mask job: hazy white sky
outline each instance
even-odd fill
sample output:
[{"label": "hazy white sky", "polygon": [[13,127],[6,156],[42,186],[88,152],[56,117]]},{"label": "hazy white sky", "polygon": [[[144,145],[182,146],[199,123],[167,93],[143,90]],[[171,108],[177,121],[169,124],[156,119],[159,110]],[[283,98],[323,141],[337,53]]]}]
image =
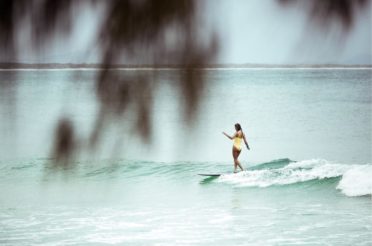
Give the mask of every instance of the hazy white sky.
[{"label": "hazy white sky", "polygon": [[[207,25],[217,30],[220,40],[220,51],[216,63],[250,63],[283,64],[315,63],[372,64],[371,32],[372,28],[371,19],[371,5],[358,15],[353,28],[347,35],[343,35],[339,26],[335,25],[328,29],[321,29],[308,21],[306,11],[298,6],[285,7],[278,5],[277,1],[269,0],[208,0],[206,6],[202,11],[203,18],[208,21]],[[33,54],[27,44],[28,40],[26,35],[21,36],[20,43],[22,47],[18,62],[32,62],[91,63],[98,62],[95,43],[94,42],[97,28],[100,24],[100,9],[82,8],[75,10],[76,24],[72,36],[68,38],[57,37],[55,42],[47,47],[44,47],[42,52],[37,55]],[[28,29],[26,24],[23,29]]]},{"label": "hazy white sky", "polygon": [[220,61],[224,62],[239,63],[320,63],[355,63],[370,64],[372,55],[371,42],[372,44],[371,35],[372,28],[371,21],[371,6],[366,10],[358,15],[354,26],[348,35],[343,35],[339,25],[334,25],[327,29],[322,29],[310,21],[305,10],[302,6],[291,6],[285,7],[281,6],[275,1],[263,1],[255,0],[251,1],[237,0],[230,1],[220,0],[220,18],[214,17],[220,22],[218,26],[220,31],[222,48],[220,57]]}]

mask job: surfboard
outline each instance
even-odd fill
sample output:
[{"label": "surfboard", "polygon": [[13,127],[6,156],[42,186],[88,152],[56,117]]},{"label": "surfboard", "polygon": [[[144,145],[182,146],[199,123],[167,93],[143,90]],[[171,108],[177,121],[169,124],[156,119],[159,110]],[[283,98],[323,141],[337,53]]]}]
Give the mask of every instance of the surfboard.
[{"label": "surfboard", "polygon": [[218,177],[222,175],[220,174],[199,174],[197,175],[203,176],[216,177]]}]

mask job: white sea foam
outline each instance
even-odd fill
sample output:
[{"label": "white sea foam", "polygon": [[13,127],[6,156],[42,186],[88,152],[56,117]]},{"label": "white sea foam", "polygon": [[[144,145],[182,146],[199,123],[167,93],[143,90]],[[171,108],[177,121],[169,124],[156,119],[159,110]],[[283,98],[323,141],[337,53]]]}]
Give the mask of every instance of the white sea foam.
[{"label": "white sea foam", "polygon": [[220,182],[229,183],[241,187],[266,187],[276,185],[283,185],[299,183],[312,180],[320,180],[328,178],[343,177],[337,187],[339,189],[347,196],[358,196],[372,194],[372,165],[341,164],[331,163],[325,160],[319,159],[313,159],[290,163],[284,167],[273,169],[251,170],[241,172],[237,174],[229,174],[223,175],[217,180]]},{"label": "white sea foam", "polygon": [[355,196],[372,195],[372,165],[359,165],[361,166],[356,166],[348,170],[343,174],[342,178],[337,187],[337,189],[340,189],[345,195],[350,196]]}]

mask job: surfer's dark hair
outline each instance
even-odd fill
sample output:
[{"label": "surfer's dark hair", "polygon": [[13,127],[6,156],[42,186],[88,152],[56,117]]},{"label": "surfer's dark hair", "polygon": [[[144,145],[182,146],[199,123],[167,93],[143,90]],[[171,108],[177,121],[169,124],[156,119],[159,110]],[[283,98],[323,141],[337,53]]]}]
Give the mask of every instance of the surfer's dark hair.
[{"label": "surfer's dark hair", "polygon": [[238,122],[237,124],[236,122],[235,127],[237,131],[242,130],[241,126]]}]

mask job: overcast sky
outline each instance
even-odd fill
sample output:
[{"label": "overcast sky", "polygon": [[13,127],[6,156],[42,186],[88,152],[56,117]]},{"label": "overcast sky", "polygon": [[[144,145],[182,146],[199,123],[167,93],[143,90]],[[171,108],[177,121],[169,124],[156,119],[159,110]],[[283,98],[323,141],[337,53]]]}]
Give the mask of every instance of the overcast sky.
[{"label": "overcast sky", "polygon": [[371,63],[372,52],[371,47],[371,10],[370,8],[358,15],[354,26],[347,35],[342,35],[342,31],[339,25],[334,25],[327,29],[322,29],[314,23],[310,23],[306,11],[300,6],[285,7],[278,5],[276,1],[262,1],[256,0],[252,1],[237,0],[233,1],[220,1],[222,6],[221,17],[219,26],[222,48],[220,60],[224,62],[239,63],[319,63]]},{"label": "overcast sky", "polygon": [[[344,36],[339,26],[334,25],[327,29],[321,29],[313,23],[309,23],[305,10],[298,6],[285,7],[278,5],[277,1],[263,0],[208,0],[207,8],[203,9],[203,18],[208,21],[209,25],[217,31],[220,39],[220,51],[216,63],[233,63],[237,64],[246,63],[277,64],[323,64],[328,63],[351,64],[372,64],[371,33],[372,29],[371,20],[371,3],[364,11],[359,13],[352,29]],[[76,24],[72,35],[68,38],[57,37],[54,43],[44,48],[42,52],[37,55],[32,53],[27,45],[28,41],[26,35],[20,36],[20,43],[22,47],[18,62],[30,62],[91,63],[98,62],[94,43],[97,27],[100,23],[99,10],[86,8],[76,10]]]}]

